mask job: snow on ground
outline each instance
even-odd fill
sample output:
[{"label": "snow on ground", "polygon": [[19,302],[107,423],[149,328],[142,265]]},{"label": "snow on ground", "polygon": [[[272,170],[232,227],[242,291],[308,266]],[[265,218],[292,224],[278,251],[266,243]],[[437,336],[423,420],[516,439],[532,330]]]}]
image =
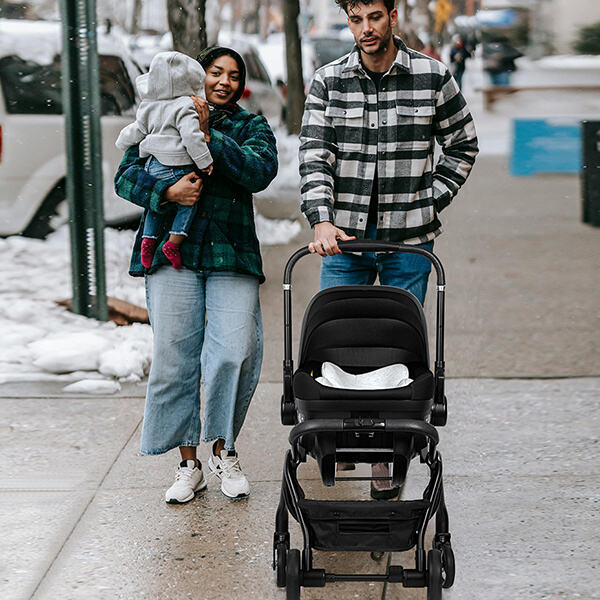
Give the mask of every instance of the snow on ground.
[{"label": "snow on ground", "polygon": [[[68,226],[63,226],[44,241],[15,236],[0,240],[0,259],[3,269],[0,285],[0,329],[2,333],[2,344],[0,348],[0,383],[57,381],[65,383],[65,392],[107,394],[120,390],[120,382],[138,382],[148,373],[152,352],[152,335],[149,325],[136,323],[128,327],[118,327],[113,322],[103,323],[72,313],[57,305],[56,301],[71,297],[70,248]],[[127,272],[135,232],[105,229],[105,256],[108,295],[145,307],[144,279],[130,277]],[[256,214],[257,233],[263,246],[286,242],[300,231],[300,223],[293,221],[268,219]]]},{"label": "snow on ground", "polygon": [[298,150],[299,148],[299,137],[296,135],[288,135],[284,128],[277,128],[275,132],[277,143],[278,158],[279,166],[277,176],[271,183],[267,189],[254,196],[275,199],[292,199],[299,204],[300,200],[299,197],[300,183]]}]

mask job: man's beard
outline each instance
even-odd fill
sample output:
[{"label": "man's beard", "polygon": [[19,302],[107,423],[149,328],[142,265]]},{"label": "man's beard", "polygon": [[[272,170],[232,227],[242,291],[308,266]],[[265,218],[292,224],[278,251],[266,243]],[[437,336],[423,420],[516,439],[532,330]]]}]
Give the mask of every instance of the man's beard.
[{"label": "man's beard", "polygon": [[387,49],[392,39],[391,27],[388,24],[388,29],[386,32],[384,37],[382,37],[380,42],[376,48],[365,48],[361,43],[357,42],[358,47],[364,54],[373,55],[380,54],[384,53]]}]

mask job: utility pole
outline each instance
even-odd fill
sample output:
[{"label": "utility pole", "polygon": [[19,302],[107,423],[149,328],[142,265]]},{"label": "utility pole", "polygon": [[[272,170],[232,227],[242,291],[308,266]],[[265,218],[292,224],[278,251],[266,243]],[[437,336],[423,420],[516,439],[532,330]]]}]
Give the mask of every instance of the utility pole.
[{"label": "utility pole", "polygon": [[96,0],[61,0],[63,41],[62,48],[62,89],[65,120],[67,163],[67,195],[69,206],[73,297],[72,308],[73,312],[104,321],[109,320],[106,293],[104,251],[103,181],[102,172],[99,73],[97,47]]}]

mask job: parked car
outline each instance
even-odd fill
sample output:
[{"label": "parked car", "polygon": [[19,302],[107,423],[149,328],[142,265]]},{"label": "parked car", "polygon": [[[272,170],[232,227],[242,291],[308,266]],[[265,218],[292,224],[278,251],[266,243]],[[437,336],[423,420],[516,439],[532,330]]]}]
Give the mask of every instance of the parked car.
[{"label": "parked car", "polygon": [[[43,237],[68,216],[65,189],[66,163],[64,121],[61,86],[61,24],[57,22],[0,19],[0,235],[24,234],[35,237]],[[100,74],[103,188],[105,222],[110,225],[131,221],[140,213],[140,209],[118,197],[113,190],[113,178],[123,154],[114,145],[120,130],[134,119],[137,100],[134,80],[142,72],[131,59],[126,48],[115,38],[104,34],[98,29],[98,41]]]},{"label": "parked car", "polygon": [[314,68],[315,70],[345,55],[352,51],[355,43],[351,34],[345,28],[340,31],[331,30],[325,33],[312,35],[310,39],[313,47],[314,55]]}]

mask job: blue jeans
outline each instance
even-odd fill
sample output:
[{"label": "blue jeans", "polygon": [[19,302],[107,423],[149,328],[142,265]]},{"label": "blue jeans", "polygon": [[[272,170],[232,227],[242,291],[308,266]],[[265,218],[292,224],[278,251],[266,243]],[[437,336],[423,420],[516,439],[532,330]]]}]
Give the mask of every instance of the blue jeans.
[{"label": "blue jeans", "polygon": [[[151,155],[146,162],[145,169],[149,174],[160,180],[167,180],[171,185],[175,183],[184,176],[195,170],[193,165],[187,165],[179,167],[173,166],[165,166]],[[189,206],[183,206],[178,204],[176,213],[173,219],[169,233],[187,236],[189,232],[191,224],[196,213],[197,205]],[[164,219],[170,219],[170,216],[160,215],[149,210],[145,217],[143,233],[143,237],[156,239],[162,237],[164,229],[169,226]]]},{"label": "blue jeans", "polygon": [[[332,256],[328,256],[322,259],[320,289],[341,285],[373,285],[378,275],[381,285],[395,286],[407,290],[417,297],[420,302],[424,304],[431,264],[428,259],[418,254],[400,253],[369,253],[355,254],[345,253]],[[364,236],[368,239],[375,239],[376,230],[374,226],[368,226]],[[434,242],[429,242],[419,246],[432,252]]]},{"label": "blue jeans", "polygon": [[204,428],[202,440],[207,442],[220,438],[225,440],[225,449],[233,450],[259,379],[263,347],[262,326],[257,277],[230,272],[196,272],[185,268],[179,271],[165,267],[146,277],[146,299],[154,337],[153,360],[149,377],[142,433],[141,450],[144,454],[160,454],[179,446],[199,446],[201,430],[200,407],[200,383],[204,380]]},{"label": "blue jeans", "polygon": [[508,86],[510,82],[510,71],[503,71],[498,73],[490,73],[491,81],[493,85],[504,86]]}]

